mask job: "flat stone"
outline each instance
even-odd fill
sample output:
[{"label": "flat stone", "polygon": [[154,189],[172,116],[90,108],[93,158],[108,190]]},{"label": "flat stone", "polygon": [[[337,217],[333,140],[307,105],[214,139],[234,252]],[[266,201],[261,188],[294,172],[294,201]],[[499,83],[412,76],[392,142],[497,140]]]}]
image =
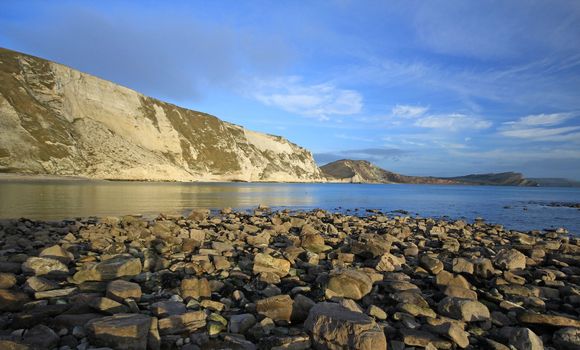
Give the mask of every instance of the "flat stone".
[{"label": "flat stone", "polygon": [[28,278],[24,284],[23,289],[29,293],[42,292],[51,290],[56,289],[59,287],[58,283],[48,279],[41,277],[33,276]]},{"label": "flat stone", "polygon": [[474,264],[470,261],[464,258],[454,258],[452,262],[452,271],[456,273],[463,273],[468,274],[470,275],[474,273]]},{"label": "flat stone", "polygon": [[309,315],[304,324],[304,328],[311,334],[313,347],[317,349],[335,349],[386,350],[387,344],[385,335],[381,328],[377,325],[373,319],[365,314],[351,311],[335,303],[322,302],[315,305],[311,308]]},{"label": "flat stone", "polygon": [[140,259],[136,258],[131,258],[123,256],[119,256],[97,263],[90,263],[83,266],[81,270],[77,271],[73,277],[73,280],[77,283],[81,283],[87,281],[104,281],[113,280],[122,277],[130,277],[135,276],[141,273],[142,267]]},{"label": "flat stone", "polygon": [[167,335],[187,333],[191,333],[206,326],[206,314],[202,311],[192,311],[179,315],[174,315],[164,318],[158,319],[158,327],[160,335]]},{"label": "flat stone", "polygon": [[410,346],[416,346],[428,349],[427,346],[432,345],[437,349],[451,349],[452,345],[450,341],[443,339],[436,335],[432,333],[424,331],[405,328],[400,330],[404,344]]},{"label": "flat stone", "polygon": [[357,270],[347,269],[331,273],[326,290],[327,297],[337,296],[342,297],[350,298],[355,300],[359,300],[370,292],[372,288],[372,281],[366,273]]},{"label": "flat stone", "polygon": [[490,319],[490,313],[487,307],[483,304],[477,301],[452,297],[446,297],[439,302],[438,307],[438,312],[442,315],[469,322],[480,321],[484,321]]},{"label": "flat stone", "polygon": [[439,260],[435,258],[428,255],[422,255],[419,260],[420,266],[424,268],[432,274],[435,275],[442,271],[444,267],[443,263]]},{"label": "flat stone", "polygon": [[58,298],[67,297],[77,293],[78,289],[77,287],[68,287],[70,288],[56,289],[55,289],[47,291],[43,291],[34,293],[34,297],[37,299],[43,299]]},{"label": "flat stone", "polygon": [[289,272],[291,266],[290,262],[284,259],[278,259],[271,256],[267,254],[260,253],[255,255],[254,259],[253,272],[255,274],[259,274],[263,272],[271,272],[276,274],[281,277],[285,277]]},{"label": "flat stone", "polygon": [[117,315],[96,319],[89,321],[86,326],[90,342],[95,345],[108,347],[116,349],[129,350],[138,350],[147,348],[148,338],[151,322],[151,317],[140,314],[117,314]]},{"label": "flat stone", "polygon": [[256,311],[260,314],[270,318],[275,321],[285,321],[289,322],[291,320],[293,305],[293,300],[287,295],[279,295],[256,301]]},{"label": "flat stone", "polygon": [[517,319],[521,322],[531,324],[542,324],[557,327],[573,327],[580,328],[580,320],[574,319],[573,318],[555,315],[533,313],[531,312],[524,312],[519,315]]},{"label": "flat stone", "polygon": [[128,298],[134,299],[135,301],[139,301],[142,295],[141,288],[139,284],[122,280],[115,280],[108,283],[106,292],[106,296],[111,299],[121,303]]},{"label": "flat stone", "polygon": [[403,264],[405,264],[406,260],[404,257],[399,257],[394,255],[390,253],[386,253],[381,256],[375,266],[375,269],[380,272],[390,272],[400,270]]}]

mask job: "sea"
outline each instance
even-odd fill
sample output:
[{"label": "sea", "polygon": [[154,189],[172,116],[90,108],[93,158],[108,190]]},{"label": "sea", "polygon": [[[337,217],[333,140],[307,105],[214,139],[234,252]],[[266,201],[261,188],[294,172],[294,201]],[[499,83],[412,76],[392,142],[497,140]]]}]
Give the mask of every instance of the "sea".
[{"label": "sea", "polygon": [[208,208],[214,210],[225,208],[248,211],[260,205],[268,206],[272,209],[308,210],[317,208],[356,215],[369,215],[369,210],[377,210],[390,215],[403,215],[442,218],[450,220],[462,219],[471,222],[480,217],[489,223],[501,224],[510,229],[522,231],[565,228],[573,235],[580,235],[580,209],[560,205],[580,202],[580,188],[519,187],[435,185],[387,184],[299,184],[277,183],[191,183],[75,180],[1,180],[0,185],[0,219],[24,218],[47,221],[79,218],[130,215],[139,215],[154,217],[160,214],[185,214],[193,208]]}]

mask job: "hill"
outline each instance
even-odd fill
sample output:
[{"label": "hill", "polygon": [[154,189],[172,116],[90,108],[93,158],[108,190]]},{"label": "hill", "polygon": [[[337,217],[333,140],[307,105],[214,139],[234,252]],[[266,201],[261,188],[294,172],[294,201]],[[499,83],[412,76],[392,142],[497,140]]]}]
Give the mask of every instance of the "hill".
[{"label": "hill", "polygon": [[192,181],[277,181],[300,182],[322,181],[323,177],[310,152],[280,137],[247,130],[240,126],[225,122],[212,115],[179,107],[138,93],[132,90],[47,60],[0,48],[0,172],[80,176],[102,179]]},{"label": "hill", "polygon": [[537,186],[536,182],[531,180],[525,179],[522,174],[513,172],[484,174],[475,174],[463,176],[446,178],[411,176],[403,175],[385,170],[365,160],[349,160],[343,159],[325,165],[320,168],[329,181],[334,182],[369,183],[394,183],[417,184],[460,184],[483,185],[516,186]]}]

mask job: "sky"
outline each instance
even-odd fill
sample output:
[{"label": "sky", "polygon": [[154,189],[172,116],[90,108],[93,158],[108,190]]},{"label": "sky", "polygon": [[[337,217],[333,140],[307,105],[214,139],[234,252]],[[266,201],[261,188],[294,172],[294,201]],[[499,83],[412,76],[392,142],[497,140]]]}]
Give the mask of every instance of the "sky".
[{"label": "sky", "polygon": [[421,1],[319,0],[305,1],[25,1],[0,0],[0,46],[53,60],[177,105],[213,114],[222,119],[257,131],[280,135],[312,151],[319,165],[342,158],[367,159],[386,169],[408,175],[454,176],[475,173],[518,171],[529,177],[562,177],[580,180],[580,2],[575,0]]}]

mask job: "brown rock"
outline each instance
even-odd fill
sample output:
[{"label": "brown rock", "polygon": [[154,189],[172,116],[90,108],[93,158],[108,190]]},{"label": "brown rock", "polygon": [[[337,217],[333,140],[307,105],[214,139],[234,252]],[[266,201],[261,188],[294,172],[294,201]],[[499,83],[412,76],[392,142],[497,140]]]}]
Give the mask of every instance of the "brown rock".
[{"label": "brown rock", "polygon": [[123,280],[116,280],[108,283],[106,293],[107,297],[120,303],[123,303],[125,299],[130,298],[134,299],[135,301],[139,301],[142,295],[141,288],[139,284],[130,282]]},{"label": "brown rock", "polygon": [[9,289],[13,287],[16,283],[17,282],[16,277],[14,274],[10,273],[0,273],[0,289]]},{"label": "brown rock", "polygon": [[504,249],[499,252],[494,259],[494,264],[499,268],[503,270],[525,269],[526,265],[526,256],[517,250],[515,249]]},{"label": "brown rock", "polygon": [[204,278],[199,279],[194,277],[190,278],[186,278],[181,281],[181,297],[185,299],[190,298],[198,299],[201,297],[211,297],[211,291],[208,280]]},{"label": "brown rock", "polygon": [[452,297],[446,297],[438,303],[438,312],[442,315],[469,322],[478,321],[482,321],[490,319],[490,313],[487,307],[483,304],[477,301]]},{"label": "brown rock", "polygon": [[20,311],[25,303],[29,302],[28,296],[22,292],[7,290],[0,289],[0,311],[6,311],[11,312]]},{"label": "brown rock", "polygon": [[107,281],[122,277],[128,277],[137,275],[141,273],[142,267],[140,259],[136,258],[131,258],[123,256],[119,256],[97,263],[89,263],[84,265],[81,270],[77,271],[73,277],[73,279],[76,283],[80,283],[88,281]]},{"label": "brown rock", "polygon": [[166,335],[186,333],[191,333],[201,328],[205,327],[206,323],[206,314],[202,311],[192,311],[179,315],[173,315],[165,318],[159,319],[158,323],[159,333],[162,335]]},{"label": "brown rock", "polygon": [[90,342],[95,345],[108,347],[116,349],[133,350],[145,349],[147,345],[151,322],[151,317],[140,314],[117,314],[117,315],[96,319],[89,321],[86,326]]},{"label": "brown rock", "polygon": [[359,300],[370,292],[372,288],[372,281],[366,273],[356,270],[348,269],[335,272],[331,274],[326,290],[327,297],[337,296],[342,297],[350,298],[355,300]]},{"label": "brown rock", "polygon": [[255,255],[254,259],[253,272],[255,274],[259,274],[263,272],[271,272],[276,274],[281,277],[288,275],[291,266],[290,262],[284,259],[280,259],[274,258],[267,254],[260,253]]},{"label": "brown rock", "polygon": [[517,319],[521,322],[531,324],[542,324],[557,327],[573,327],[580,328],[580,320],[575,319],[568,317],[554,315],[533,313],[531,312],[524,312],[519,315]]},{"label": "brown rock", "polygon": [[256,301],[256,311],[260,314],[270,318],[275,321],[290,321],[292,316],[293,304],[293,300],[287,295],[279,295]]}]

